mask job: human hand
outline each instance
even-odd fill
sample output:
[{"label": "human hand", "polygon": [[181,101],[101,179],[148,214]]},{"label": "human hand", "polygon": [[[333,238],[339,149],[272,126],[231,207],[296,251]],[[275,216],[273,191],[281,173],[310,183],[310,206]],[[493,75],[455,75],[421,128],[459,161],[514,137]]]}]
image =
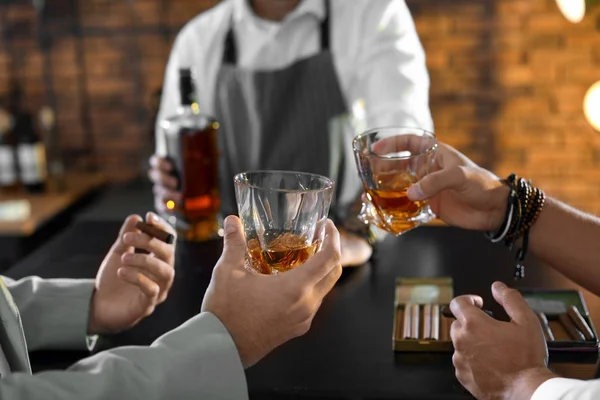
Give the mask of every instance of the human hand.
[{"label": "human hand", "polygon": [[178,204],[181,202],[182,198],[181,192],[178,191],[178,179],[172,175],[174,168],[172,164],[169,160],[160,157],[156,155],[152,155],[150,159],[150,169],[148,173],[149,178],[154,184],[153,188],[156,210],[161,213],[173,212],[166,207],[166,202],[171,200]]},{"label": "human hand", "polygon": [[250,272],[245,267],[246,244],[240,220],[233,215],[224,220],[225,242],[223,254],[215,267],[212,278],[203,300],[202,311],[211,313],[220,319],[231,335],[237,347],[242,363],[246,367],[253,365],[275,348],[291,339],[306,333],[325,295],[329,292],[341,275],[339,234],[331,220],[326,223],[325,236],[320,251],[303,264],[287,272],[276,275],[263,275]]},{"label": "human hand", "polygon": [[418,182],[409,188],[407,195],[412,201],[428,199],[432,211],[445,222],[452,225],[468,229],[487,231],[496,231],[500,229],[506,213],[509,188],[501,183],[498,177],[492,173],[478,166],[458,151],[447,145],[439,143],[436,158],[435,171],[425,176]]},{"label": "human hand", "polygon": [[341,258],[341,263],[343,267],[350,267],[363,265],[365,263],[369,260],[373,252],[372,246],[363,238],[344,229],[340,228],[339,231],[340,236]]},{"label": "human hand", "polygon": [[[154,311],[155,307],[165,300],[174,280],[174,262],[175,246],[164,242],[140,232],[134,225],[143,219],[133,214],[125,220],[117,239],[102,263],[96,277],[95,288],[91,303],[88,333],[95,334],[115,333],[131,327]],[[174,229],[153,213],[147,213],[147,222],[176,236]],[[135,248],[146,250],[149,254],[134,254]]]},{"label": "human hand", "polygon": [[548,354],[544,335],[537,318],[518,291],[509,288],[502,283],[496,282],[492,287],[493,297],[505,310],[511,319],[510,323],[493,319],[482,311],[483,301],[479,296],[468,295],[458,297],[451,302],[450,307],[456,319],[451,326],[451,336],[455,349],[453,360],[458,380],[473,396],[480,400],[494,399],[511,400],[529,400],[535,391],[541,384],[555,375],[547,369]]}]

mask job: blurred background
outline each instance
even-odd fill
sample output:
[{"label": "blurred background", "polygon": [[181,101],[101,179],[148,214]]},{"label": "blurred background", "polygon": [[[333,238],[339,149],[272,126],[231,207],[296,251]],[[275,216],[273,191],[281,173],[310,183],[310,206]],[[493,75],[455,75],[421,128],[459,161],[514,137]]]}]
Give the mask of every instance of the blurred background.
[{"label": "blurred background", "polygon": [[[600,213],[600,131],[600,103],[594,103],[593,85],[600,80],[600,7],[590,8],[581,23],[571,23],[560,11],[556,0],[407,0],[426,51],[431,83],[431,106],[437,135],[501,176],[514,172],[531,179],[551,195],[589,212]],[[154,150],[154,124],[166,61],[174,38],[181,27],[195,15],[217,3],[209,0],[59,0],[0,0],[0,107],[15,113],[29,113],[38,124],[36,131],[46,148],[50,171],[77,175],[86,186],[84,193],[107,182],[124,181],[146,174],[148,157]],[[587,93],[589,99],[586,116],[584,101]]]}]

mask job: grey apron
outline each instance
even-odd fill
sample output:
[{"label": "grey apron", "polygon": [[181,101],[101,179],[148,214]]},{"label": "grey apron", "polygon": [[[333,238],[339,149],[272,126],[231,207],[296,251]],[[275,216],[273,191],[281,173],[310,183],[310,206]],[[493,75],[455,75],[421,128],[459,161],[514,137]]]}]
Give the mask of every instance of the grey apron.
[{"label": "grey apron", "polygon": [[[336,181],[336,195],[333,202],[332,211],[341,203],[339,199],[343,185],[344,167],[352,166],[351,152],[343,150],[351,147],[336,121],[344,120],[347,113],[347,106],[338,81],[329,47],[329,1],[325,0],[327,13],[321,24],[321,50],[318,54],[298,61],[288,67],[271,71],[250,71],[237,67],[237,51],[232,26],[226,35],[222,65],[218,75],[216,87],[216,116],[221,125],[219,136],[221,155],[220,177],[222,204],[221,210],[224,215],[237,214],[233,182],[234,175],[248,170],[287,170],[309,172],[327,176]],[[354,197],[360,190],[360,182],[355,178],[352,190]]]}]

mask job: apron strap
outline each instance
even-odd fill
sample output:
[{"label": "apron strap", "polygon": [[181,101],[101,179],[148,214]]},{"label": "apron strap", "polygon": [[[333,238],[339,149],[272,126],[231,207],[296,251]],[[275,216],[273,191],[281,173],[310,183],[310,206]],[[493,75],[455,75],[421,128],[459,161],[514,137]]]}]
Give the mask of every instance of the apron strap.
[{"label": "apron strap", "polygon": [[224,45],[224,49],[222,63],[226,64],[237,65],[237,50],[235,41],[234,34],[232,27],[232,22],[229,25],[228,31],[226,35]]},{"label": "apron strap", "polygon": [[329,50],[330,44],[330,20],[329,22],[330,14],[330,0],[324,0],[325,8],[325,15],[320,27],[321,35],[320,41],[321,43],[321,51]]},{"label": "apron strap", "polygon": [[[236,65],[238,56],[237,47],[235,40],[233,29],[233,14],[231,20],[225,39],[224,46],[223,58],[222,60],[223,64],[227,64]],[[325,5],[325,10],[326,10],[324,18],[320,25],[320,39],[321,51],[329,50],[330,44],[330,23],[329,19],[330,15],[330,0],[323,0]]]}]

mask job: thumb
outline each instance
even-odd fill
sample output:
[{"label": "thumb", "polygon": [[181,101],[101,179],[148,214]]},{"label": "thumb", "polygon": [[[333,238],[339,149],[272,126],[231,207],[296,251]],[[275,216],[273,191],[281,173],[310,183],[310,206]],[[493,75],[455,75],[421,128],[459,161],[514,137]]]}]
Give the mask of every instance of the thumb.
[{"label": "thumb", "polygon": [[235,265],[244,259],[246,252],[246,246],[245,239],[241,222],[238,217],[231,215],[224,220],[224,245],[223,256],[226,265]]},{"label": "thumb", "polygon": [[501,305],[512,320],[518,323],[525,323],[531,316],[535,317],[535,316],[529,306],[521,295],[517,290],[509,288],[503,282],[495,282],[492,286],[492,294],[497,303]]},{"label": "thumb", "polygon": [[444,169],[427,175],[418,182],[410,187],[407,192],[409,199],[413,201],[418,201],[428,199],[435,196],[444,190],[453,189],[459,189],[465,182],[467,178],[466,172],[463,167],[458,166],[448,169]]}]

